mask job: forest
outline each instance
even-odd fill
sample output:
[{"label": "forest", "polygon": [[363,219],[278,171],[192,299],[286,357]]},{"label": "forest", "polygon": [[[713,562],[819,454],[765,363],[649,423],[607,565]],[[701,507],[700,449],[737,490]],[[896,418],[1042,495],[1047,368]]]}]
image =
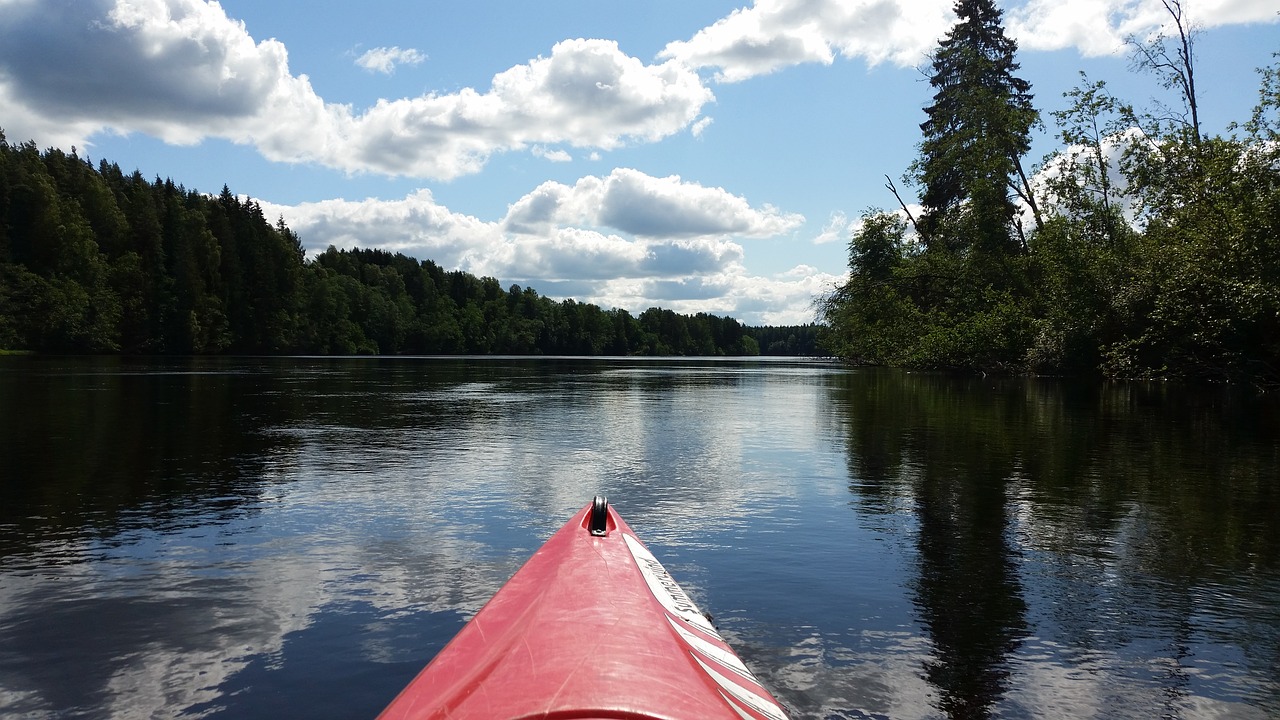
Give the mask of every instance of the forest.
[{"label": "forest", "polygon": [[57,353],[190,354],[476,354],[741,356],[815,354],[817,326],[748,328],[733,318],[700,313],[689,316],[654,307],[637,315],[567,299],[558,302],[515,284],[505,288],[498,281],[376,249],[328,250],[307,258],[299,237],[280,220],[269,222],[258,203],[235,196],[226,187],[215,197],[157,178],[152,182],[103,159],[95,166],[74,151],[40,150],[31,142],[10,145],[0,130],[0,350]]},{"label": "forest", "polygon": [[919,205],[905,202],[891,178],[886,186],[900,205],[895,210],[868,209],[849,243],[849,278],[822,301],[823,343],[833,353],[851,362],[925,368],[1242,383],[1280,388],[1280,62],[1259,70],[1258,101],[1251,116],[1231,125],[1224,136],[1204,133],[1196,84],[1196,27],[1178,0],[1162,0],[1168,23],[1159,36],[1129,39],[1131,66],[1177,99],[1142,111],[1082,73],[1079,85],[1065,93],[1066,107],[1051,114],[1060,148],[1035,167],[1026,162],[1032,130],[1045,128],[1028,83],[1017,76],[1016,43],[1005,35],[1000,12],[990,0],[958,0],[956,23],[931,56],[932,104],[925,108],[918,156],[903,180],[918,191]]}]

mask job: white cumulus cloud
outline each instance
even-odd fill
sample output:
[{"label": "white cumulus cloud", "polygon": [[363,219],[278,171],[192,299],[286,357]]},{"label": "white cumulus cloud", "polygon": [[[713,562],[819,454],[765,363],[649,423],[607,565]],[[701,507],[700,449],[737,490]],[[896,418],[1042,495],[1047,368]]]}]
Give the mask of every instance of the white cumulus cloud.
[{"label": "white cumulus cloud", "polygon": [[548,181],[511,204],[505,217],[489,221],[449,210],[424,188],[398,200],[329,200],[289,206],[261,203],[267,217],[283,217],[312,254],[331,245],[341,248],[374,247],[434,261],[444,267],[534,287],[540,293],[639,312],[653,305],[684,312],[710,312],[733,315],[747,322],[777,322],[794,317],[812,321],[812,296],[833,279],[809,267],[800,273],[758,278],[743,267],[744,251],[736,238],[765,238],[788,233],[804,219],[766,206],[757,207],[721,188],[710,188],[675,177],[655,178],[635,170],[619,169],[604,177],[587,176],[570,185]]},{"label": "white cumulus cloud", "polygon": [[838,242],[848,242],[853,226],[853,222],[849,220],[845,213],[837,211],[832,213],[829,219],[813,242],[817,244],[826,244]]},{"label": "white cumulus cloud", "polygon": [[399,65],[418,65],[426,60],[427,56],[415,49],[409,48],[403,49],[397,46],[391,47],[381,47],[368,50],[355,60],[357,65],[367,70],[384,74],[392,74]]},{"label": "white cumulus cloud", "polygon": [[540,145],[535,145],[530,150],[533,155],[547,160],[553,162],[571,162],[573,158],[568,152],[562,149],[553,149]]},{"label": "white cumulus cloud", "polygon": [[6,120],[17,137],[55,138],[87,134],[105,129],[146,132],[173,143],[191,143],[213,133],[239,140],[248,137],[250,121],[274,104],[280,94],[295,94],[307,81],[288,76],[286,48],[275,40],[254,43],[241,24],[228,19],[219,6],[191,1],[139,0],[115,3],[92,0],[76,3],[11,3],[0,16],[0,105],[33,125]]},{"label": "white cumulus cloud", "polygon": [[[1055,0],[1030,0],[1008,11],[1006,21],[1010,34],[1017,39],[1023,50],[1055,50],[1074,48],[1087,57],[1122,53],[1126,51],[1125,39],[1131,36],[1142,38],[1162,30],[1172,32],[1169,13],[1160,2],[1133,2],[1129,0],[1076,0],[1066,3]],[[1275,3],[1269,0],[1198,0],[1184,3],[1184,24],[1204,28],[1226,25],[1280,21]]]},{"label": "white cumulus cloud", "polygon": [[831,64],[837,55],[862,58],[872,65],[887,61],[906,66],[918,65],[954,21],[951,0],[758,0],[749,8],[738,9],[685,41],[671,42],[659,57],[677,59],[696,68],[717,68],[716,79],[722,82],[736,82],[802,63]]},{"label": "white cumulus cloud", "polygon": [[539,233],[554,225],[569,224],[608,228],[638,237],[677,238],[718,236],[771,237],[792,231],[805,221],[801,215],[782,212],[770,206],[752,207],[747,200],[720,188],[710,188],[672,176],[659,179],[633,169],[617,168],[606,177],[589,176],[581,178],[572,187],[556,182],[546,182],[511,205],[503,224],[509,231],[520,233]]},{"label": "white cumulus cloud", "polygon": [[[659,57],[678,60],[693,67],[714,69],[718,82],[738,82],[803,63],[831,64],[838,56],[861,59],[873,66],[887,61],[902,67],[920,66],[956,20],[953,0],[756,0],[751,6],[733,11],[687,40],[670,42]],[[1123,51],[1126,35],[1145,36],[1167,24],[1169,17],[1161,3],[1129,0],[1028,0],[998,4],[1006,13],[1007,31],[1027,50],[1057,50],[1074,47],[1083,55],[1103,55]],[[1188,19],[1202,27],[1257,22],[1277,22],[1275,0],[1202,0],[1189,6]]]},{"label": "white cumulus cloud", "polygon": [[[622,53],[614,41],[581,39],[558,42],[547,55],[495,74],[489,89],[381,100],[365,110],[324,101],[306,76],[290,73],[286,47],[276,40],[254,41],[243,24],[228,17],[219,4],[197,0],[87,0],[75,3],[10,2],[0,17],[0,107],[6,108],[5,129],[11,138],[86,147],[95,134],[144,132],[172,143],[194,143],[211,136],[254,146],[268,159],[285,162],[309,162],[346,171],[445,179],[479,171],[492,154],[552,145],[612,149],[633,141],[655,142],[689,127],[713,96],[693,70],[675,60],[652,65]],[[407,50],[370,58],[370,64],[405,62]]]}]

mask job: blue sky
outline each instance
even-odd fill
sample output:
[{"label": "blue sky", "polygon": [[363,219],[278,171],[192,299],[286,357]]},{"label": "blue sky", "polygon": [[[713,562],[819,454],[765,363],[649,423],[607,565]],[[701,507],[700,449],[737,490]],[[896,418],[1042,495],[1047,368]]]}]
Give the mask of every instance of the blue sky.
[{"label": "blue sky", "polygon": [[[457,2],[293,0],[0,0],[0,124],[10,141],[62,147],[214,194],[225,184],[296,228],[308,248],[377,246],[562,297],[640,312],[650,306],[732,315],[754,325],[811,322],[814,299],[844,277],[848,236],[863,210],[896,204],[883,186],[886,173],[912,198],[901,177],[914,157],[928,92],[924,58],[954,21],[949,0],[759,0],[752,5],[711,0]],[[1029,160],[1036,164],[1054,147],[1051,112],[1084,70],[1136,104],[1169,98],[1154,78],[1131,72],[1122,38],[1152,34],[1167,17],[1160,0],[1022,0],[999,3],[1047,125]],[[1273,0],[1185,0],[1187,15],[1200,31],[1196,44],[1202,116],[1210,133],[1246,119],[1257,98],[1257,73],[1280,48],[1280,13]]]}]

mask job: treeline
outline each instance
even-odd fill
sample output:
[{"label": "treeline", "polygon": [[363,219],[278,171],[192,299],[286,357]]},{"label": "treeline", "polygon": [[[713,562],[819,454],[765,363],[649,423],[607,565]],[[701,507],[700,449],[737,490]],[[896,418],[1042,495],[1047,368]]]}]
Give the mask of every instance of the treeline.
[{"label": "treeline", "polygon": [[818,346],[819,333],[822,327],[816,323],[797,326],[763,326],[751,327],[749,331],[757,343],[761,354],[771,356],[794,356],[813,357],[825,354]]},{"label": "treeline", "polygon": [[1179,2],[1168,2],[1170,35],[1133,41],[1135,65],[1155,74],[1163,85],[1180,90],[1181,107],[1143,113],[1088,77],[1065,95],[1069,106],[1053,114],[1062,146],[1037,169],[1023,166],[1030,130],[1041,122],[1027,83],[1016,76],[1015,43],[1004,36],[1000,13],[989,0],[959,0],[958,21],[933,55],[934,102],[927,108],[919,154],[906,179],[917,187],[923,209],[914,211],[900,198],[897,212],[869,210],[849,246],[850,278],[823,302],[824,346],[850,361],[901,366],[1241,382],[1280,386],[1280,64],[1261,70],[1260,99],[1252,116],[1222,136],[1202,132],[1194,83],[1194,35]]},{"label": "treeline", "polygon": [[638,315],[569,300],[554,301],[518,284],[504,289],[497,280],[444,269],[433,263],[377,250],[328,250],[307,261],[298,236],[281,221],[269,222],[256,202],[238,199],[226,188],[214,198],[166,180],[149,181],[103,160],[95,167],[74,152],[39,151],[33,143],[9,145],[0,131],[0,350],[72,353],[187,354],[224,353],[378,354],[755,355],[761,351],[752,331],[734,319],[702,313],[690,316],[654,307]]},{"label": "treeline", "polygon": [[311,274],[305,314],[318,332],[305,337],[305,350],[327,354],[363,353],[565,355],[756,355],[760,351],[747,329],[735,319],[702,313],[690,316],[652,307],[636,316],[623,309],[608,309],[570,299],[557,302],[516,284],[504,289],[494,277],[479,278],[461,271],[445,271],[434,263],[374,249],[337,250],[331,247],[306,265]]}]

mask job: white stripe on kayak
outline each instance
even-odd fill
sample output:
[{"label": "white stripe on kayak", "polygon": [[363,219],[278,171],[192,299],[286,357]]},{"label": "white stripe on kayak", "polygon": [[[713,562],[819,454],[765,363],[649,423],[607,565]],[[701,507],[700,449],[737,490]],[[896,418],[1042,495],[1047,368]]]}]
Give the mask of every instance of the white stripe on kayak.
[{"label": "white stripe on kayak", "polygon": [[745,720],[756,720],[748,713],[734,700],[722,691],[719,691],[726,704],[741,718]]},{"label": "white stripe on kayak", "polygon": [[759,682],[740,659],[732,652],[711,643],[699,637],[679,626],[675,621],[668,617],[668,621],[675,630],[691,649],[713,660],[744,679],[759,685]]},{"label": "white stripe on kayak", "polygon": [[696,627],[700,630],[717,639],[722,639],[695,604],[661,564],[643,545],[640,541],[629,534],[623,533],[625,542],[653,595],[668,612]]},{"label": "white stripe on kayak", "polygon": [[789,720],[785,714],[778,705],[754,692],[741,687],[705,663],[695,655],[693,656],[695,660],[725,692],[748,708],[772,720]]}]

